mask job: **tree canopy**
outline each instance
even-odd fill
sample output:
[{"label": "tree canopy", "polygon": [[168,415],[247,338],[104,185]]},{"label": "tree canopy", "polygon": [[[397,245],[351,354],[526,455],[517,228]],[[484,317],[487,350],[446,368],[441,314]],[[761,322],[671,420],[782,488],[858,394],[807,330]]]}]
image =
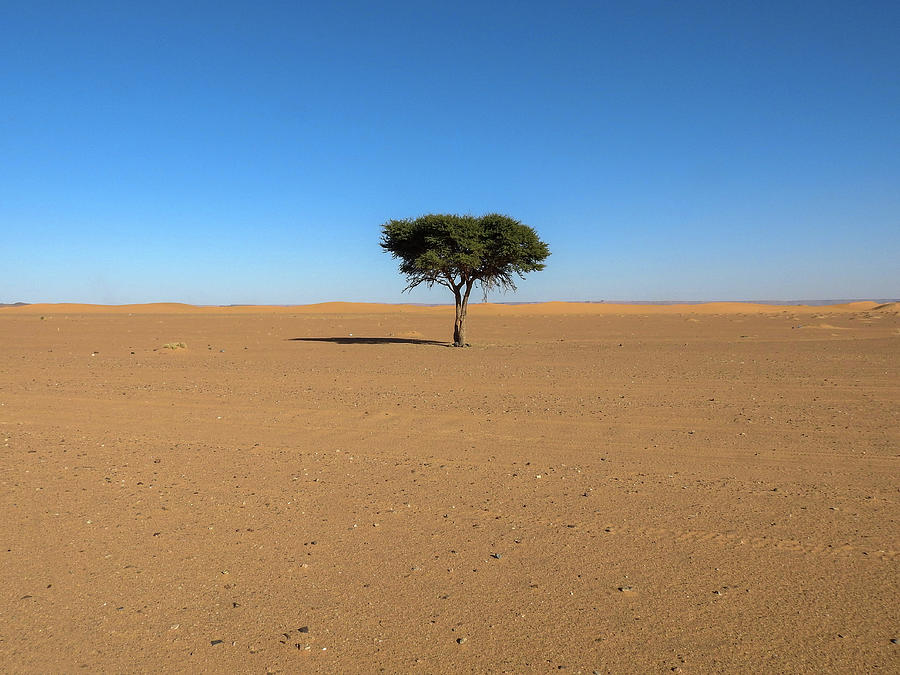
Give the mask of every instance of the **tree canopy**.
[{"label": "tree canopy", "polygon": [[547,244],[540,240],[535,230],[506,215],[492,213],[478,217],[467,215],[429,214],[415,219],[391,220],[382,226],[381,247],[400,261],[400,272],[407,277],[406,291],[423,284],[431,288],[436,283],[451,289],[456,300],[457,320],[454,332],[454,345],[464,346],[466,310],[470,293],[476,283],[480,284],[486,297],[488,292],[496,288],[516,290],[515,278],[523,278],[526,273],[545,269],[544,261],[550,254]]}]

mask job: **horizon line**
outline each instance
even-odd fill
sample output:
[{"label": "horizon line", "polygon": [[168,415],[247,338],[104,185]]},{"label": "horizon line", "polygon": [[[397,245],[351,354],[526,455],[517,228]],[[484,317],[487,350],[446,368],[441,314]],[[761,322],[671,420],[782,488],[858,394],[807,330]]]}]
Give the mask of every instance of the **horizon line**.
[{"label": "horizon line", "polygon": [[[470,305],[492,305],[519,306],[549,304],[618,305],[644,305],[651,306],[696,305],[726,303],[753,304],[779,306],[824,306],[864,302],[872,302],[880,304],[900,302],[900,298],[852,298],[773,300],[724,299],[684,300],[565,300],[469,302]],[[0,303],[0,308],[22,307],[40,305],[85,305],[101,307],[117,307],[173,304],[204,308],[277,307],[284,308],[336,304],[374,305],[429,307],[452,307],[453,303],[396,302],[349,300],[331,300],[302,303],[250,303],[198,304],[177,300],[160,300],[158,301],[113,303],[68,301],[49,301]]]}]

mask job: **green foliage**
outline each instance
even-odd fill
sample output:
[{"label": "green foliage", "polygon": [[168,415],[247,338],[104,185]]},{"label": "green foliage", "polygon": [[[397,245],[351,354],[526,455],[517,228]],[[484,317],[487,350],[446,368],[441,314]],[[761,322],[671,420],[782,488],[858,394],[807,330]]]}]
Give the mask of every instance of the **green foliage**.
[{"label": "green foliage", "polygon": [[474,283],[480,283],[485,293],[496,288],[515,290],[514,277],[524,278],[525,273],[544,269],[544,261],[550,254],[547,244],[540,240],[532,228],[504,215],[491,213],[480,217],[465,215],[429,214],[416,219],[392,220],[382,226],[381,247],[400,261],[400,271],[407,277],[408,285],[404,290],[409,290],[421,284],[431,287],[435,284],[443,285],[453,290],[458,299],[462,292],[466,298]]}]

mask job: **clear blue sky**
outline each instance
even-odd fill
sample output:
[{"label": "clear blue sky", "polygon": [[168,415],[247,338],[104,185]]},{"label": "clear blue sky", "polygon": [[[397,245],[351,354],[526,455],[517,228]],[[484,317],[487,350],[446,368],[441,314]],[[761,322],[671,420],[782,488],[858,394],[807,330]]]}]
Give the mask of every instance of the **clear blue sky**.
[{"label": "clear blue sky", "polygon": [[521,282],[519,292],[496,300],[896,298],[900,289],[900,2],[892,1],[584,2],[300,2],[159,2],[0,0],[0,301],[303,303],[329,300],[449,302],[445,288],[405,294],[395,262],[377,246],[381,222],[431,212],[504,212],[536,228],[553,252],[546,270]]}]

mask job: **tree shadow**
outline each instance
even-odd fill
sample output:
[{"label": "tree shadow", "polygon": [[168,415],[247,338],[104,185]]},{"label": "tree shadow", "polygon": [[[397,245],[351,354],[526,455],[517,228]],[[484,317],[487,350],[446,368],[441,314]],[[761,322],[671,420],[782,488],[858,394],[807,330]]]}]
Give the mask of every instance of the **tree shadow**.
[{"label": "tree shadow", "polygon": [[290,341],[315,342],[321,342],[345,345],[369,345],[392,344],[413,344],[449,347],[451,343],[425,339],[393,337],[365,337],[343,336],[341,337],[300,337],[287,339]]}]

